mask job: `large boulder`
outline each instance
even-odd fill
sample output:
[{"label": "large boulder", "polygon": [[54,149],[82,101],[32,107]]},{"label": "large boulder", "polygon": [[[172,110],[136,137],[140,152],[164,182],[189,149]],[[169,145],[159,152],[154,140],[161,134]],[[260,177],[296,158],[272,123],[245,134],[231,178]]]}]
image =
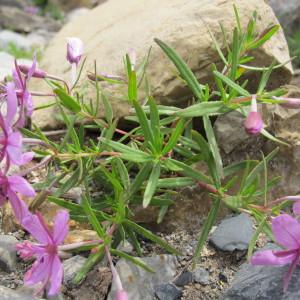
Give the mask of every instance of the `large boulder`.
[{"label": "large boulder", "polygon": [[[212,62],[219,64],[220,60],[214,47],[209,29],[222,46],[222,36],[220,25],[222,23],[230,41],[236,23],[233,7],[234,2],[238,8],[242,27],[245,28],[254,11],[258,13],[257,30],[259,34],[268,27],[270,23],[278,23],[273,11],[263,0],[192,0],[188,1],[178,0],[129,0],[123,3],[118,0],[110,0],[97,7],[90,12],[68,24],[58,33],[49,46],[41,63],[41,67],[50,73],[69,79],[70,75],[70,66],[66,60],[65,47],[67,37],[76,36],[82,39],[85,45],[85,52],[87,59],[83,72],[84,75],[87,70],[93,71],[94,60],[97,60],[97,70],[111,74],[122,75],[124,71],[122,59],[128,49],[135,48],[140,62],[147,53],[150,47],[153,46],[148,67],[148,77],[151,84],[153,95],[159,103],[181,106],[185,105],[191,94],[178,78],[171,63],[154,43],[153,38],[157,37],[173,47],[184,59],[195,73],[201,83],[213,83],[210,66]],[[274,37],[259,50],[254,53],[256,57],[255,65],[266,66],[275,61],[281,63],[289,60],[288,46],[281,30]],[[53,128],[58,126],[58,122],[55,118],[55,108],[51,107],[34,113],[33,122],[43,128]],[[285,67],[276,70],[270,82],[271,87],[277,87],[289,81],[292,73],[291,65],[287,63]],[[110,98],[116,115],[123,116],[128,115],[128,106],[125,99],[121,102]],[[257,87],[258,77],[250,74],[250,86]],[[49,99],[40,99],[35,100],[36,105],[47,104]],[[36,89],[41,87],[40,81]]]}]

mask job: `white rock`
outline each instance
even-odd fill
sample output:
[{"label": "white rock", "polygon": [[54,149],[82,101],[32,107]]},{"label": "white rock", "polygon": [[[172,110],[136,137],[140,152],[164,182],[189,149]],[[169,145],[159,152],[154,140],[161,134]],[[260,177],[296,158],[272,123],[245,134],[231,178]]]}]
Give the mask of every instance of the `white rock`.
[{"label": "white rock", "polygon": [[67,14],[66,19],[67,22],[70,22],[78,18],[79,17],[84,15],[88,13],[89,11],[90,13],[90,9],[83,7],[79,8],[77,8],[73,10],[69,13]]},{"label": "white rock", "polygon": [[29,50],[33,47],[33,43],[23,35],[9,30],[4,30],[0,32],[0,47],[5,48],[11,43],[22,49]]}]

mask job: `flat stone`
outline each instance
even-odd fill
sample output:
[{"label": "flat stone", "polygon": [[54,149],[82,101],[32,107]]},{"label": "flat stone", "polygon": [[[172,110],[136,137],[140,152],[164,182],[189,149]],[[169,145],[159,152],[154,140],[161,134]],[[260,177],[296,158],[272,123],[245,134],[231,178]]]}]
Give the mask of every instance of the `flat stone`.
[{"label": "flat stone", "polygon": [[180,275],[174,282],[175,285],[181,287],[182,287],[192,282],[193,280],[193,275],[190,271],[186,271],[181,274]]},{"label": "flat stone", "polygon": [[221,250],[226,251],[243,250],[247,249],[250,241],[254,232],[253,223],[250,217],[246,214],[242,213],[240,215],[228,218],[223,220],[212,234],[210,240],[214,246]]},{"label": "flat stone", "polygon": [[15,247],[18,242],[18,241],[14,236],[6,235],[0,235],[0,267],[3,271],[10,272],[14,270],[15,270],[16,262],[16,254],[17,252]]},{"label": "flat stone", "polygon": [[156,297],[160,300],[176,300],[181,298],[182,292],[182,291],[173,284],[167,283],[169,284],[163,284],[156,287],[155,292]]},{"label": "flat stone", "polygon": [[63,262],[64,272],[64,277],[63,281],[66,286],[69,287],[73,287],[74,285],[73,280],[78,272],[87,260],[86,258],[80,255],[76,255],[68,259]]},{"label": "flat stone", "polygon": [[193,277],[193,281],[200,284],[205,285],[209,284],[209,272],[205,269],[201,267],[199,267],[192,271]]},{"label": "flat stone", "polygon": [[289,284],[287,291],[283,293],[283,276],[287,271],[289,266],[280,267],[276,266],[253,266],[247,263],[244,263],[236,274],[233,282],[221,299],[224,300],[296,300],[300,299],[300,291],[299,287],[300,283],[300,270],[299,265],[296,269]]},{"label": "flat stone", "polygon": [[24,290],[17,291],[1,286],[0,287],[0,299],[3,300],[38,300],[39,298],[34,297],[31,293],[27,292],[24,292]]},{"label": "flat stone", "polygon": [[[169,283],[174,277],[176,273],[176,267],[177,261],[175,256],[169,255],[156,255],[158,256],[139,258],[140,259],[154,270],[155,270],[155,273],[150,273],[131,262],[124,259],[120,259],[116,265],[117,270],[120,276],[122,283],[128,294],[128,299],[134,299],[153,300],[155,293],[155,287],[164,284]],[[112,287],[107,299],[109,300],[113,300],[116,292],[116,287],[114,282],[112,282]]]}]

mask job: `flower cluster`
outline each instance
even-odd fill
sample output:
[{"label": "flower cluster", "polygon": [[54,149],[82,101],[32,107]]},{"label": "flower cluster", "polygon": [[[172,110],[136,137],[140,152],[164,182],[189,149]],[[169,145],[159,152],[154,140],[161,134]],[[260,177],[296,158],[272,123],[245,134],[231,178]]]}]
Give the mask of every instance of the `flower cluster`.
[{"label": "flower cluster", "polygon": [[[38,212],[32,213],[29,209],[25,201],[20,197],[34,197],[36,193],[32,186],[22,177],[26,172],[15,174],[10,174],[13,166],[23,166],[30,162],[34,156],[34,152],[23,152],[24,142],[34,142],[34,139],[23,139],[20,130],[26,123],[26,119],[32,115],[33,111],[32,95],[36,95],[43,96],[43,94],[36,93],[28,91],[28,83],[32,77],[41,79],[48,78],[65,82],[61,79],[50,75],[37,67],[37,61],[35,55],[31,66],[20,65],[15,61],[15,67],[12,73],[12,81],[6,80],[1,84],[0,109],[0,207],[9,200],[16,218],[21,225],[38,243],[27,241],[16,245],[17,249],[21,258],[26,259],[30,259],[35,258],[33,265],[25,274],[24,281],[26,285],[37,287],[37,295],[46,290],[48,295],[52,296],[59,293],[63,277],[63,267],[59,256],[62,251],[66,249],[72,249],[82,245],[73,244],[67,245],[62,245],[68,233],[69,213],[64,210],[59,211],[54,220],[52,229],[47,225],[42,215]],[[77,38],[69,38],[67,45],[67,59],[72,66],[72,76],[71,80],[72,86],[76,79],[76,68],[80,60],[83,53],[83,44],[81,40]],[[109,250],[107,250],[107,254],[110,259],[111,268],[119,288],[116,295],[116,299],[127,299],[127,294],[123,289],[118,275],[111,261]],[[47,158],[37,165],[41,166],[49,161]],[[96,241],[97,244],[102,241]]]}]

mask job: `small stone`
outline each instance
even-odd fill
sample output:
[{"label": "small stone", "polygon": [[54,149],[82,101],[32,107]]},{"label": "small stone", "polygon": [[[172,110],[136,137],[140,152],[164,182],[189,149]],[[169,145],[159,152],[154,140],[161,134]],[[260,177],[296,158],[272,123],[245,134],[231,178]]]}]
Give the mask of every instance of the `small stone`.
[{"label": "small stone", "polygon": [[227,274],[225,274],[222,272],[220,272],[219,275],[219,280],[225,283],[228,283],[228,279],[226,275]]},{"label": "small stone", "polygon": [[79,255],[77,255],[68,259],[63,262],[64,272],[64,281],[63,281],[66,286],[71,288],[72,287],[74,286],[73,280],[78,272],[84,264],[86,262],[86,258]]},{"label": "small stone", "polygon": [[130,243],[126,240],[125,240],[121,242],[117,248],[120,251],[130,254],[132,253],[134,249],[131,243]]},{"label": "small stone", "polygon": [[223,220],[217,228],[211,235],[210,240],[214,246],[221,250],[226,251],[242,250],[246,250],[251,240],[252,236],[254,232],[253,225],[251,218],[246,214],[242,213],[242,214]]},{"label": "small stone", "polygon": [[192,282],[193,280],[193,274],[191,272],[187,271],[188,272],[185,272],[181,274],[180,275],[174,282],[175,285],[181,287],[182,287]]},{"label": "small stone", "polygon": [[24,291],[22,288],[20,291],[16,291],[6,287],[2,286],[0,286],[0,299],[3,300],[38,300],[39,298],[34,297],[31,292],[27,291]]},{"label": "small stone", "polygon": [[182,293],[181,289],[177,288],[175,285],[168,283],[169,284],[164,284],[160,285],[155,288],[155,293],[156,297],[160,300],[173,300],[180,299],[182,294]]},{"label": "small stone", "polygon": [[201,283],[202,285],[206,285],[209,284],[209,275],[208,271],[201,267],[194,269],[193,272],[193,278],[194,282]]},{"label": "small stone", "polygon": [[18,241],[14,236],[6,235],[0,235],[0,269],[1,269],[7,272],[11,272],[11,271],[15,270],[16,262],[16,249],[15,247],[18,242]]}]

